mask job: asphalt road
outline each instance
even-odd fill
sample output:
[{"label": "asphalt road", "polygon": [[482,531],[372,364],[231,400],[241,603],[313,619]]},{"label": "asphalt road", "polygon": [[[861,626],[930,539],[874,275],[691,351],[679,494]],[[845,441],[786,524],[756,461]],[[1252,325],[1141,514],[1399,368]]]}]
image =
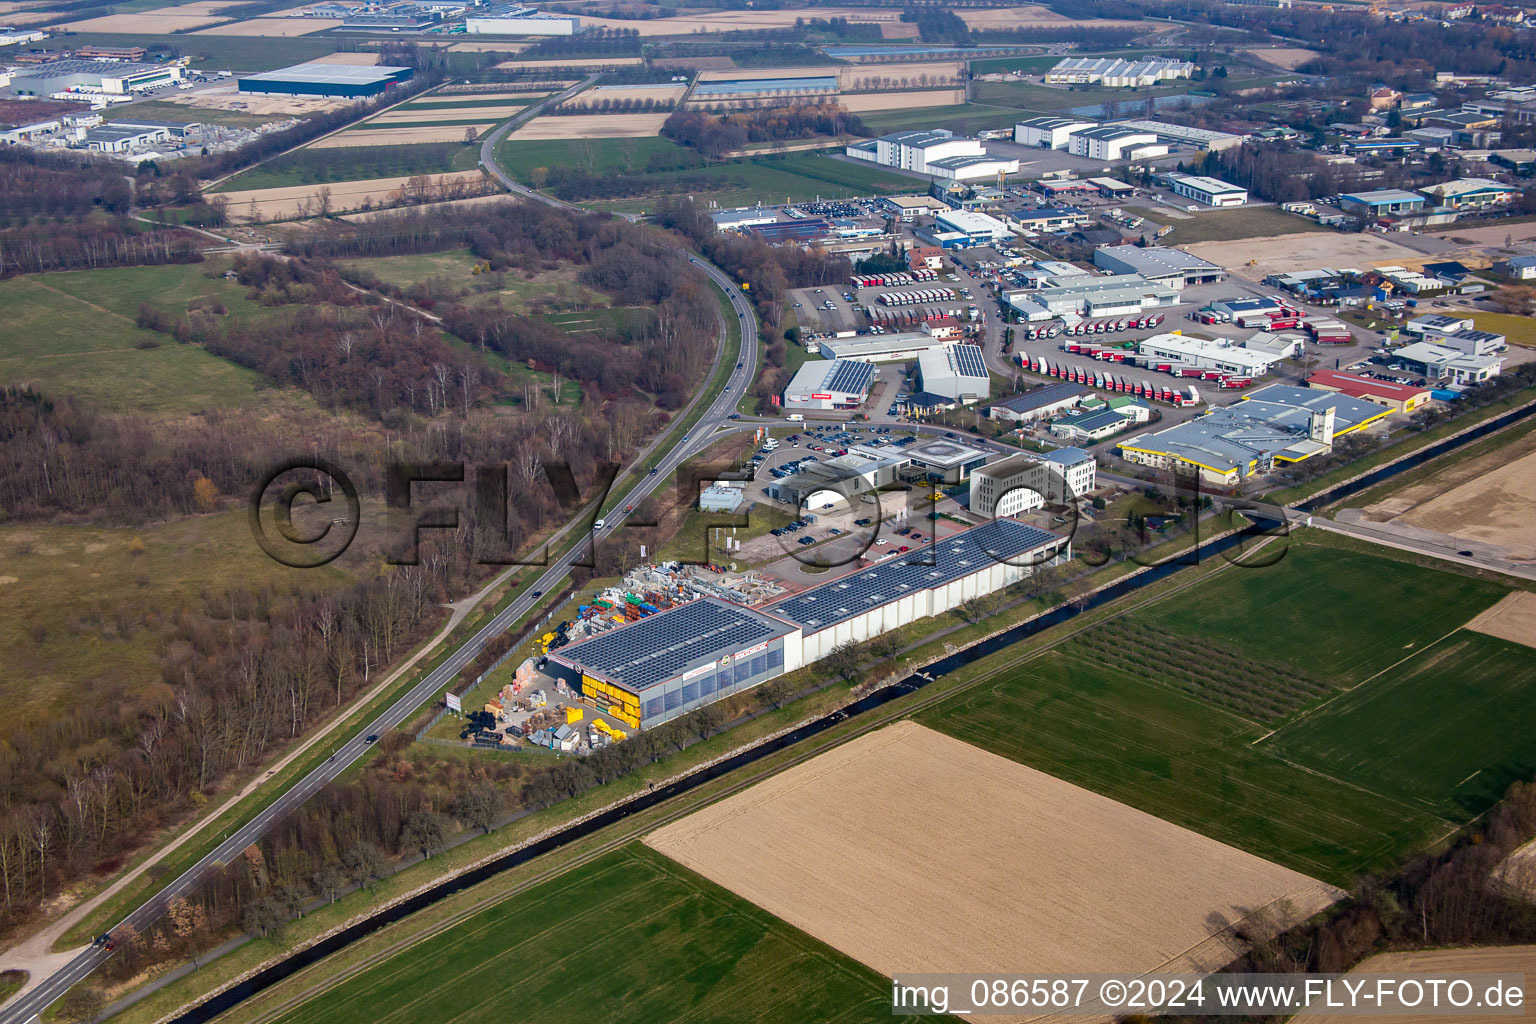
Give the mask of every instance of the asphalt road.
[{"label": "asphalt road", "polygon": [[[577,561],[586,557],[587,543],[578,543],[553,562],[529,589],[489,621],[398,701],[340,745],[332,758],[302,778],[253,819],[223,839],[217,847],[116,925],[131,924],[140,931],[161,915],[168,900],[192,890],[207,871],[227,863],[262,836],[269,826],[300,806],[370,749],[367,737],[378,736],[400,725],[431,699],[447,689],[462,668],[478,655],[488,641],[513,625],[538,604],[531,592],[550,593],[556,590]],[[757,323],[753,311],[736,283],[719,269],[698,258],[697,266],[727,293],[743,334],[738,367],[732,367],[727,390],[713,397],[696,425],[657,459],[654,454],[671,439],[665,433],[637,456],[635,466],[656,466],[656,473],[643,472],[617,500],[596,540],[622,527],[625,505],[637,506],[659,487],[679,465],[710,444],[716,427],[725,426],[756,367],[758,343]],[[112,955],[103,948],[88,947],[55,973],[0,1011],[0,1024],[25,1024]],[[495,162],[494,144],[519,122],[536,115],[542,104],[489,135],[481,149],[485,168],[518,195],[564,209],[566,205],[516,184]],[[551,548],[588,523],[592,510],[588,509],[550,539]],[[719,350],[708,376],[712,378],[723,356],[728,325],[722,324]],[[561,100],[579,85],[555,98]]]}]

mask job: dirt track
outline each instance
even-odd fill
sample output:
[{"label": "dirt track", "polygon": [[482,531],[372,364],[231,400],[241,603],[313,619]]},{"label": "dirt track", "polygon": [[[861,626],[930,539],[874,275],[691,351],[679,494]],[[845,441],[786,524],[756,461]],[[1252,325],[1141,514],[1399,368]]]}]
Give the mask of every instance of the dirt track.
[{"label": "dirt track", "polygon": [[1178,970],[1212,969],[1231,960],[1238,942],[1224,933],[1225,926],[1286,898],[1292,913],[1310,913],[1336,900],[1341,893],[1316,880],[911,722],[901,722],[849,742],[650,835],[647,844],[878,971],[1147,971],[1165,965]]}]

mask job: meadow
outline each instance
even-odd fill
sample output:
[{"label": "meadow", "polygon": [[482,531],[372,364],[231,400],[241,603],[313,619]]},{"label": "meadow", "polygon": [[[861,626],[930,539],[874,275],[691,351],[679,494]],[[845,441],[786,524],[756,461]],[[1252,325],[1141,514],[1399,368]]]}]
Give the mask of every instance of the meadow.
[{"label": "meadow", "polygon": [[[261,376],[193,346],[177,344],[170,336],[141,329],[134,322],[140,301],[170,312],[184,310],[187,297],[227,295],[227,282],[202,279],[206,263],[152,268],[127,268],[22,276],[0,282],[0,308],[6,309],[8,330],[0,338],[0,377],[11,383],[28,383],[44,391],[67,392],[105,408],[160,414],[176,414],[216,407],[236,407],[252,402],[264,386]],[[232,311],[248,303],[242,296],[225,302]]]},{"label": "meadow", "polygon": [[477,166],[479,146],[456,141],[449,142],[347,147],[334,149],[303,149],[277,157],[220,183],[213,191],[224,192],[365,180],[419,174],[435,174],[470,170]]},{"label": "meadow", "polygon": [[532,1024],[609,1016],[621,1006],[624,1020],[638,1024],[692,1020],[768,1024],[814,1020],[873,1021],[890,1019],[889,983],[872,971],[639,844],[631,844],[512,897],[341,982],[276,1018],[280,1023],[387,1024],[431,1018],[473,1024],[514,1019]]},{"label": "meadow", "polygon": [[1156,222],[1173,224],[1174,230],[1158,241],[1163,245],[1256,238],[1307,232],[1324,232],[1330,230],[1312,220],[1270,207],[1241,208],[1217,211],[1202,210],[1188,219],[1172,220],[1154,204],[1140,207]]},{"label": "meadow", "polygon": [[977,686],[919,715],[920,722],[1243,849],[1343,886],[1362,873],[1382,871],[1488,808],[1512,781],[1536,771],[1536,739],[1510,711],[1536,700],[1536,652],[1458,629],[1460,625],[1498,600],[1505,590],[1493,583],[1331,543],[1292,537],[1288,557],[1265,569],[1227,568],[1197,589],[1187,590],[1023,662],[995,656],[967,670],[984,677]]}]

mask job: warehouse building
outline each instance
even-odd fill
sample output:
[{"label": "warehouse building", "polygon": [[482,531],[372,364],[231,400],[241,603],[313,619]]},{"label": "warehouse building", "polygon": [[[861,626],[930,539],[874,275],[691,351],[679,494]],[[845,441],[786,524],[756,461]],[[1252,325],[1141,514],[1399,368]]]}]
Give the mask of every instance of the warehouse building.
[{"label": "warehouse building", "polygon": [[921,241],[943,249],[968,248],[1009,241],[1012,237],[1012,231],[1004,222],[986,214],[972,211],[952,210],[936,214],[933,225],[916,229],[913,234]]},{"label": "warehouse building", "polygon": [[575,17],[559,17],[546,14],[535,9],[518,5],[507,5],[475,10],[465,21],[466,34],[498,35],[573,36],[579,29],[580,19]]},{"label": "warehouse building", "polygon": [[1217,341],[1170,333],[1155,335],[1138,342],[1138,352],[1142,356],[1179,363],[1189,366],[1245,376],[1259,376],[1269,372],[1279,359],[1269,352],[1241,347],[1226,340]]},{"label": "warehouse building", "polygon": [[1246,204],[1249,190],[1213,177],[1181,175],[1172,179],[1171,188],[1176,194],[1191,199],[1208,206],[1220,208],[1240,206]]},{"label": "warehouse building", "polygon": [[798,627],[801,635],[801,665],[824,658],[842,643],[859,643],[921,619],[950,611],[970,599],[998,591],[1033,574],[1037,566],[1059,565],[1071,558],[1070,541],[1063,536],[1009,519],[998,519],[946,537],[908,556],[881,561],[841,578],[767,606],[763,611]]},{"label": "warehouse building", "polygon": [[930,215],[951,211],[952,207],[933,196],[904,195],[883,197],[880,201],[880,205],[894,212],[904,221],[910,221],[919,216]]},{"label": "warehouse building", "polygon": [[[925,352],[919,356],[917,370],[920,386],[923,391],[967,403],[984,400],[990,396],[990,375],[985,365],[980,347],[970,344],[954,344],[944,348]],[[864,366],[872,373],[872,367]]]},{"label": "warehouse building", "polygon": [[663,611],[550,653],[544,667],[602,710],[636,727],[652,727],[826,657],[840,644],[863,641],[929,616],[942,614],[975,597],[993,593],[1032,575],[1037,566],[1062,564],[1072,557],[1068,537],[1003,518],[946,537],[903,558],[884,560],[758,610],[707,597]]},{"label": "warehouse building", "polygon": [[779,219],[776,210],[758,207],[718,211],[711,213],[710,217],[717,231],[737,231],[750,227],[775,224]]},{"label": "warehouse building", "polygon": [[1155,134],[1111,125],[1104,125],[1073,132],[1069,138],[1068,150],[1071,154],[1106,161],[1141,159],[1165,155],[1169,152],[1167,144],[1159,142]]},{"label": "warehouse building", "polygon": [[11,79],[9,91],[16,95],[47,97],[60,92],[103,93],[113,95],[124,95],[178,82],[182,76],[182,68],[175,64],[151,64],[94,60],[67,59],[54,61],[17,71]]},{"label": "warehouse building", "polygon": [[986,411],[987,416],[992,419],[1018,423],[1045,419],[1077,406],[1091,393],[1078,383],[1062,381],[1043,385],[1022,394],[1003,399],[990,405]]},{"label": "warehouse building", "polygon": [[1076,207],[1041,207],[1032,209],[1022,209],[1005,214],[1005,223],[1013,230],[1021,234],[1056,233],[1070,230],[1089,223],[1092,219],[1086,211]]},{"label": "warehouse building", "polygon": [[785,390],[783,396],[785,409],[791,411],[824,410],[845,410],[857,408],[867,398],[875,373],[874,366],[867,362],[844,359],[808,361],[798,370]]},{"label": "warehouse building", "polygon": [[392,86],[408,81],[414,72],[410,67],[344,65],[319,62],[310,62],[281,69],[248,76],[238,80],[238,90],[243,93],[300,95],[339,98],[361,98],[380,95]]},{"label": "warehouse building", "polygon": [[1127,88],[1138,88],[1156,85],[1162,82],[1190,78],[1197,68],[1193,63],[1168,59],[1163,57],[1149,57],[1133,61],[1117,58],[1078,57],[1063,59],[1044,75],[1044,81],[1050,84],[1098,84],[1106,87]]},{"label": "warehouse building", "polygon": [[545,663],[548,671],[599,704],[599,708],[633,724],[651,727],[795,669],[801,666],[800,627],[774,615],[707,597],[644,618],[551,653]]},{"label": "warehouse building", "polygon": [[1072,117],[1036,117],[1017,123],[1014,130],[1014,141],[1018,144],[1034,147],[1061,150],[1067,148],[1071,134],[1097,126],[1097,122]]},{"label": "warehouse building", "polygon": [[1344,213],[1365,218],[1374,218],[1390,214],[1411,213],[1424,209],[1425,197],[1419,194],[1399,189],[1382,189],[1342,195],[1338,204]]},{"label": "warehouse building", "polygon": [[1189,285],[1221,282],[1226,276],[1225,270],[1219,266],[1180,249],[1153,246],[1120,245],[1100,247],[1094,251],[1094,265],[1115,275],[1139,275],[1142,279],[1180,290]]},{"label": "warehouse building", "polygon": [[980,157],[986,155],[982,143],[977,139],[958,136],[946,129],[932,129],[897,132],[871,141],[849,145],[845,151],[848,156],[915,173],[928,174],[937,173],[929,168],[929,162],[952,157]]},{"label": "warehouse building", "polygon": [[1491,355],[1508,347],[1506,335],[1476,330],[1474,319],[1433,314],[1416,318],[1403,325],[1406,331],[1417,336],[1423,341],[1448,347],[1462,353],[1479,356]]},{"label": "warehouse building", "polygon": [[928,161],[928,172],[938,178],[959,181],[974,181],[980,179],[996,179],[999,175],[1016,174],[1020,168],[1018,159],[983,154],[945,157]]},{"label": "warehouse building", "polygon": [[1096,462],[1091,454],[1079,448],[1066,447],[1039,456],[1020,453],[976,470],[971,476],[968,507],[973,514],[993,518],[1023,515],[1049,504],[1066,505],[1096,488]]},{"label": "warehouse building", "polygon": [[856,360],[868,363],[891,362],[906,362],[919,358],[923,353],[941,348],[951,343],[924,332],[907,332],[903,333],[823,339],[819,342],[822,353],[840,360]]},{"label": "warehouse building", "polygon": [[1243,136],[1227,132],[1198,128],[1155,120],[1137,120],[1133,119],[1114,122],[1118,126],[1154,133],[1163,142],[1198,146],[1202,150],[1215,152],[1241,145],[1244,140]]},{"label": "warehouse building", "polygon": [[799,472],[770,483],[766,489],[769,496],[806,511],[822,511],[835,508],[898,481],[900,474],[910,466],[910,461],[903,455],[889,455],[890,449],[856,446],[845,455],[803,464]]},{"label": "warehouse building", "polygon": [[1004,300],[1028,320],[1041,320],[1068,314],[1091,316],[1116,315],[1175,305],[1179,299],[1179,291],[1165,284],[1147,281],[1138,275],[1128,274],[1064,284],[1036,290],[1005,293]]},{"label": "warehouse building", "polygon": [[1214,408],[1197,418],[1120,442],[1117,448],[1126,461],[1187,474],[1198,474],[1203,481],[1220,486],[1233,486],[1250,477],[1270,473],[1278,464],[1298,462],[1332,450],[1335,437],[1370,426],[1390,413],[1387,409],[1343,394],[1322,392],[1276,384],[1265,387],[1231,406]]},{"label": "warehouse building", "polygon": [[1424,188],[1419,190],[1437,205],[1457,209],[1472,209],[1509,203],[1520,196],[1520,189],[1489,179],[1481,178],[1461,178]]},{"label": "warehouse building", "polygon": [[1131,426],[1136,420],[1116,409],[1107,409],[1078,416],[1071,416],[1054,421],[1050,424],[1050,430],[1053,435],[1075,441],[1090,443],[1105,439]]},{"label": "warehouse building", "polygon": [[1309,388],[1336,392],[1365,401],[1384,406],[1398,413],[1410,413],[1428,402],[1431,397],[1429,389],[1383,381],[1373,378],[1326,370],[1314,372],[1307,380]]}]

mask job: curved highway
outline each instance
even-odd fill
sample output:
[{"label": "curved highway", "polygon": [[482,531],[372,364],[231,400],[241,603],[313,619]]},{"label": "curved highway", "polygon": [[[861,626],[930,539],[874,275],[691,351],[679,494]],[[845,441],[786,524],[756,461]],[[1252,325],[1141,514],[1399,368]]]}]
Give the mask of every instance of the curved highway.
[{"label": "curved highway", "polygon": [[[130,924],[140,931],[161,915],[167,900],[190,891],[207,871],[228,862],[263,835],[270,825],[301,805],[370,749],[369,738],[401,725],[425,703],[449,688],[460,670],[480,653],[486,643],[533,610],[540,600],[531,595],[553,593],[586,552],[586,543],[575,543],[547,567],[532,586],[489,621],[406,694],[338,747],[333,757],[306,775],[254,818],[224,838],[218,846],[113,927]],[[639,477],[618,482],[611,493],[619,496],[596,539],[609,535],[623,524],[625,506],[636,506],[663,485],[678,466],[710,443],[710,435],[732,415],[737,398],[747,389],[756,365],[758,345],[757,322],[749,302],[728,275],[700,258],[692,260],[727,296],[742,332],[737,366],[731,368],[726,389],[711,398],[701,418],[659,457],[655,454],[670,442],[677,428],[664,433],[639,453],[632,465]],[[104,947],[86,947],[58,971],[0,1009],[0,1024],[26,1024],[111,955]],[[488,136],[482,148],[485,169],[519,196],[565,209],[577,209],[519,185],[495,163],[494,145],[513,127],[588,84],[583,82],[523,113]],[[600,513],[589,506],[548,540],[551,549]],[[718,350],[705,380],[712,380],[724,355],[730,326],[722,321]],[[702,392],[681,412],[679,420],[689,417],[706,394]],[[655,474],[643,470],[648,464],[656,467]]]}]

